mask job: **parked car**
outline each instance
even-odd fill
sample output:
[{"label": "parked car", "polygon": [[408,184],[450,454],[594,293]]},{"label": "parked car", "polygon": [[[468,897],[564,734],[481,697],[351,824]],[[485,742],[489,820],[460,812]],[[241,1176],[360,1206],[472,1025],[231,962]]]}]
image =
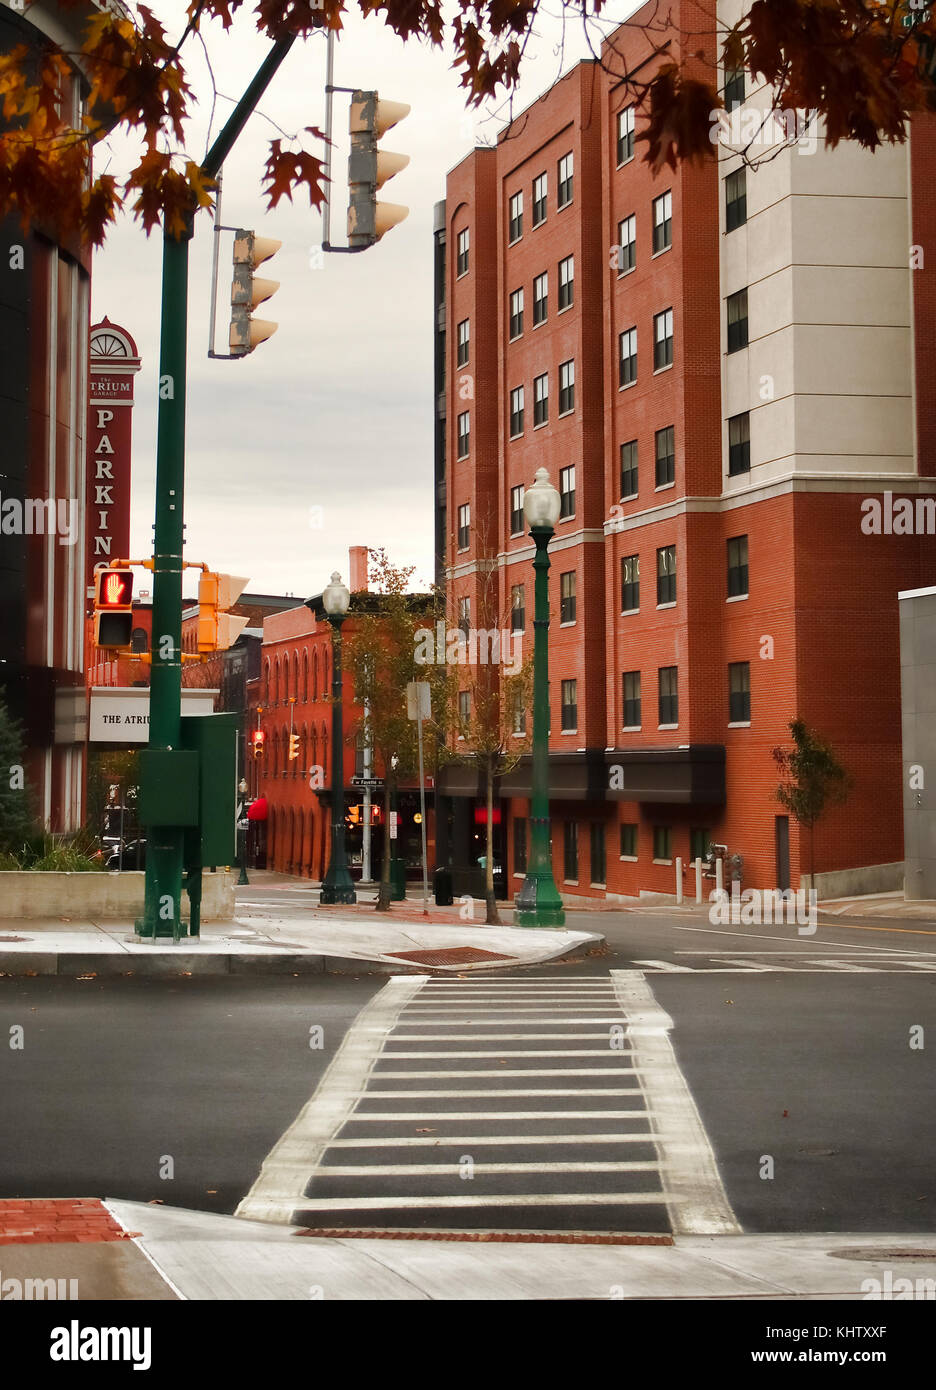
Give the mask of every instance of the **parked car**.
[{"label": "parked car", "polygon": [[123,848],[122,863],[119,844],[110,848],[108,856],[105,860],[105,868],[109,871],[115,871],[121,868],[125,870],[132,870],[145,867],[145,853],[146,841],[144,837],[124,842]]}]

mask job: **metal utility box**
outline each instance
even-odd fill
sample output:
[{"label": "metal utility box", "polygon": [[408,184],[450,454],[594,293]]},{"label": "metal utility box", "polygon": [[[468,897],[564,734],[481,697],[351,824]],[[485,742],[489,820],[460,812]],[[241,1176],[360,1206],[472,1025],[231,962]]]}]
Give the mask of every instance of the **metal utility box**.
[{"label": "metal utility box", "polygon": [[140,751],[139,819],[145,827],[168,826],[197,827],[199,819],[199,759],[196,752],[180,749],[166,750],[145,748]]},{"label": "metal utility box", "polygon": [[181,721],[181,745],[197,758],[199,771],[198,786],[198,817],[194,828],[185,830],[185,856],[187,865],[223,866],[233,864],[236,858],[235,831],[236,799],[236,750],[240,716],[234,712],[183,717]]}]

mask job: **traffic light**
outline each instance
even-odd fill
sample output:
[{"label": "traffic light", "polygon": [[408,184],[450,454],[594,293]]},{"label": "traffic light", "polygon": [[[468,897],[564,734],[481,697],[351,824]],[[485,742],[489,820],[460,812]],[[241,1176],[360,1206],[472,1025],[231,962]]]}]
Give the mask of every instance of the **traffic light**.
[{"label": "traffic light", "polygon": [[282,241],[256,236],[252,230],[238,229],[235,234],[233,254],[234,272],[231,295],[232,311],[229,339],[231,353],[235,356],[246,355],[262,342],[271,337],[279,325],[273,322],[253,319],[251,314],[258,305],[271,297],[279,287],[279,282],[255,277],[256,268],[275,254],[282,245]]},{"label": "traffic light", "polygon": [[288,759],[293,760],[299,757],[299,743],[300,741],[298,733],[290,733],[289,738]]},{"label": "traffic light", "polygon": [[248,580],[239,577],[203,571],[199,581],[198,600],[199,606],[197,644],[197,652],[202,653],[224,650],[231,647],[249,620],[247,616],[234,616],[225,611],[236,603]]},{"label": "traffic light", "polygon": [[265,732],[259,728],[253,731],[252,738],[252,751],[255,759],[261,759],[264,750]]},{"label": "traffic light", "polygon": [[385,132],[404,118],[411,109],[407,104],[380,100],[376,91],[355,90],[351,98],[349,126],[351,135],[351,147],[349,159],[349,201],[347,229],[349,245],[363,249],[373,245],[391,228],[406,218],[409,209],[401,205],[377,202],[377,192],[384,183],[408,165],[409,156],[379,150],[377,142]]},{"label": "traffic light", "polygon": [[362,809],[360,804],[355,804],[348,807],[348,819],[351,825],[357,825],[361,823],[361,811]]},{"label": "traffic light", "polygon": [[130,567],[106,567],[95,569],[94,608],[94,644],[100,648],[130,648],[133,625],[132,601],[133,597],[133,576]]}]

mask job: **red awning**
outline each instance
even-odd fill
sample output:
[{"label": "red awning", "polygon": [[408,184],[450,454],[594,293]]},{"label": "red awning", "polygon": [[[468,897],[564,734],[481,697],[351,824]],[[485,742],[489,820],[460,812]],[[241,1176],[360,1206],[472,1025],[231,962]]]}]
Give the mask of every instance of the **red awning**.
[{"label": "red awning", "polygon": [[247,812],[248,821],[265,821],[268,817],[268,805],[266,797],[258,797],[249,806]]}]

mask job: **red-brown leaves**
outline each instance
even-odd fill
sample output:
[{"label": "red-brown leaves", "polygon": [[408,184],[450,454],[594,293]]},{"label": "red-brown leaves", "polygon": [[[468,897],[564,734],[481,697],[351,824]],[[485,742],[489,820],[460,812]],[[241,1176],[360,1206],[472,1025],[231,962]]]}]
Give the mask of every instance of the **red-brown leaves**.
[{"label": "red-brown leaves", "polygon": [[714,148],[710,138],[711,112],[722,104],[712,84],[684,77],[676,64],[670,63],[663,66],[651,81],[649,93],[649,115],[646,127],[636,138],[649,144],[644,157],[656,174],[666,162],[675,170],[678,160],[697,161],[712,155]]},{"label": "red-brown leaves", "polygon": [[[315,207],[320,207],[324,196],[323,184],[325,180],[321,161],[305,151],[282,150],[282,140],[277,139],[270,142],[270,152],[263,177],[270,209],[275,208],[284,195],[292,201],[293,191],[304,182],[308,189],[310,204]],[[310,127],[312,133],[321,134]]]}]

